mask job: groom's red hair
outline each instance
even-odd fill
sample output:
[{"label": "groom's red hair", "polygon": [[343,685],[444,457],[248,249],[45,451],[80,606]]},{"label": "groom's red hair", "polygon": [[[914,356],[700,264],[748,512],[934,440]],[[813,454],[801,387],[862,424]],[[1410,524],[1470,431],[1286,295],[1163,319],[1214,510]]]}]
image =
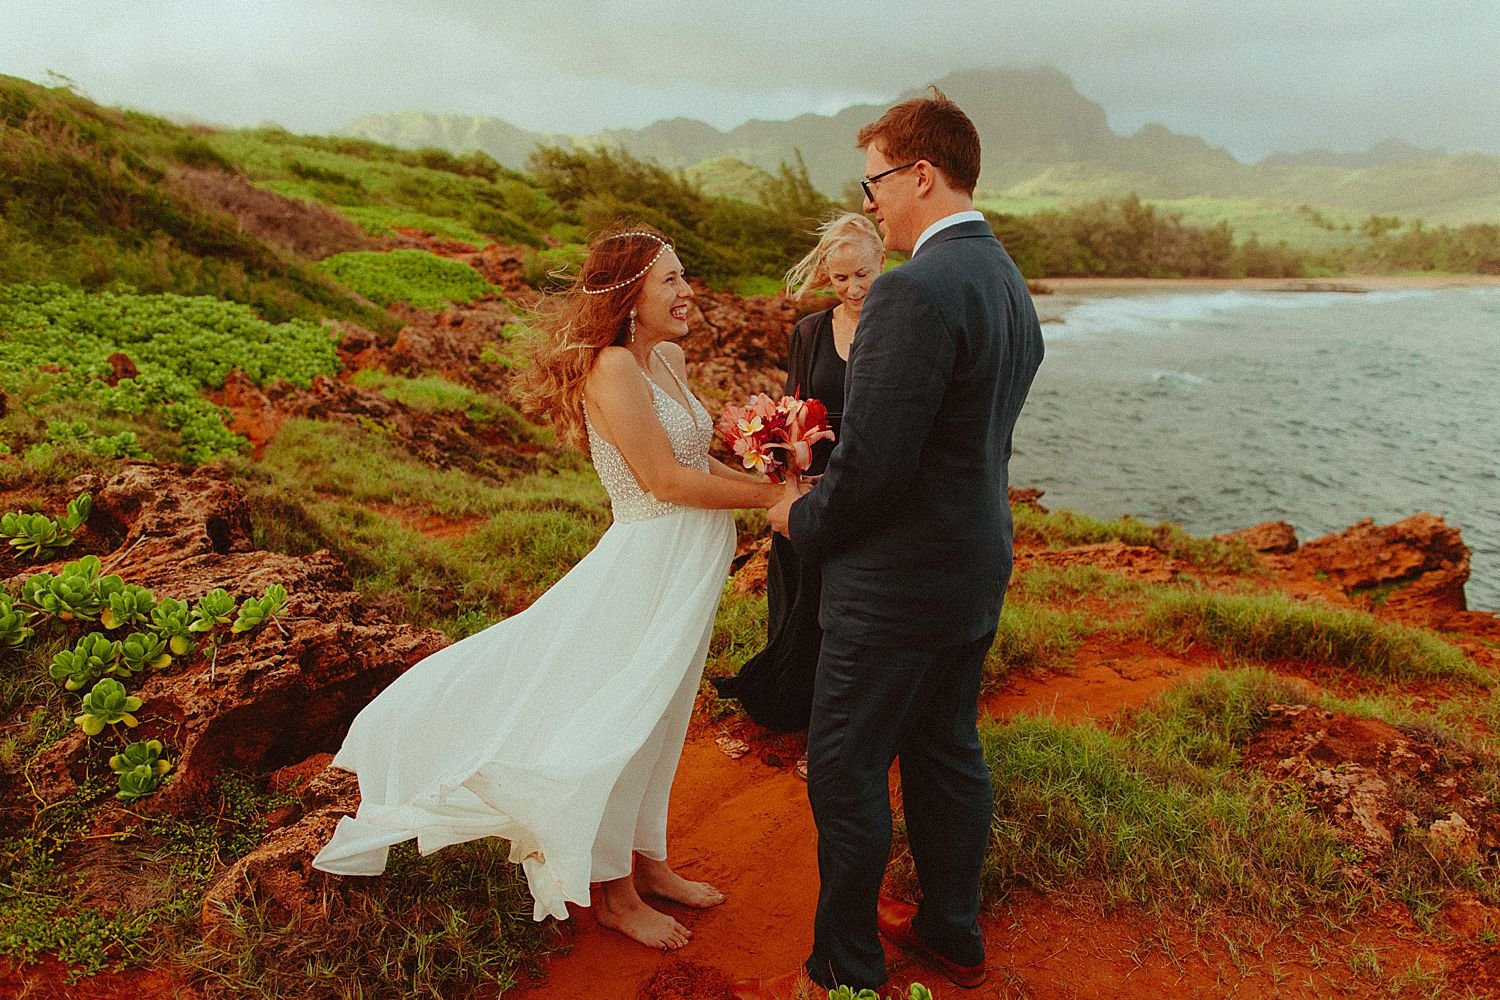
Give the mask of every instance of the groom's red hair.
[{"label": "groom's red hair", "polygon": [[860,130],[856,146],[863,150],[875,144],[892,165],[925,159],[940,170],[952,188],[970,196],[976,187],[980,169],[980,141],[976,128],[964,112],[933,85],[932,96],[912,99],[891,107],[880,118]]}]

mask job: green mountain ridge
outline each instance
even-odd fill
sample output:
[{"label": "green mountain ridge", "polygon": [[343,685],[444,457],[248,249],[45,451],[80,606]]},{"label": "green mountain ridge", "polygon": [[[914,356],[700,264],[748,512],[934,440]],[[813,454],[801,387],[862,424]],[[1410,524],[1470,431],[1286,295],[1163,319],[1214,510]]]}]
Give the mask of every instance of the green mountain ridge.
[{"label": "green mountain ridge", "polygon": [[[1472,152],[1452,155],[1390,139],[1364,152],[1343,154],[1322,150],[1272,156],[1250,165],[1199,138],[1152,123],[1127,136],[1113,131],[1104,107],[1080,94],[1066,75],[1054,68],[964,71],[946,76],[936,84],[967,110],[979,131],[986,151],[980,190],[1002,198],[1029,198],[1043,192],[1064,204],[1095,197],[1134,194],[1149,200],[1193,198],[1266,199],[1372,214],[1394,214],[1441,223],[1490,222],[1500,217],[1500,158]],[[617,129],[581,136],[523,131],[495,117],[407,113],[362,115],[343,130],[344,134],[407,148],[432,146],[456,153],[481,150],[508,167],[521,168],[537,144],[572,149],[616,148],[676,171],[727,156],[769,173],[801,154],[813,184],[836,198],[857,178],[862,160],[854,147],[858,129],[882,113],[883,105],[854,105],[833,115],[807,114],[785,121],[752,120],[726,132],[692,119],[675,118],[636,129]]]}]

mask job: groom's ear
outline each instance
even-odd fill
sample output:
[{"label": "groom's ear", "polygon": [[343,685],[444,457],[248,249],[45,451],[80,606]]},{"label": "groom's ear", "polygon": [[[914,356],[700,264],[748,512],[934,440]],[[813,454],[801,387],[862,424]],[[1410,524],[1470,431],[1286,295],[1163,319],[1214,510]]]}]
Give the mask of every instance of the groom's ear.
[{"label": "groom's ear", "polygon": [[948,186],[945,178],[940,169],[927,160],[922,159],[912,168],[916,175],[916,191],[919,198],[928,196],[940,192]]}]

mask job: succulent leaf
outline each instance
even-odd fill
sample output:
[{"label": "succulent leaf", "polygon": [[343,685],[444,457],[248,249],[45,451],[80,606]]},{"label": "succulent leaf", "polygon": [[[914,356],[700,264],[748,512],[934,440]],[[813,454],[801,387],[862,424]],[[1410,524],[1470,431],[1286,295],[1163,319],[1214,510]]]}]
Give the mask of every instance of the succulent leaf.
[{"label": "succulent leaf", "polygon": [[141,698],[130,696],[119,681],[106,677],[96,682],[88,694],[84,696],[82,704],[83,712],[73,720],[90,736],[97,735],[105,726],[124,722],[127,727],[135,728],[139,721],[132,715],[144,704]]},{"label": "succulent leaf", "polygon": [[16,609],[9,594],[0,591],[0,645],[15,647],[19,646],[32,636],[33,630],[26,625],[29,616],[25,611]]},{"label": "succulent leaf", "polygon": [[217,588],[201,597],[192,612],[192,619],[188,629],[193,632],[208,632],[221,625],[229,624],[235,609],[235,599],[222,588]]},{"label": "succulent leaf", "polygon": [[[117,593],[111,593],[108,598],[109,607],[101,613],[100,621],[106,628],[113,629],[125,626],[144,623],[149,620],[156,607],[156,601],[151,591],[147,588],[132,584],[127,584]],[[110,576],[107,580],[119,579]]]},{"label": "succulent leaf", "polygon": [[162,759],[163,747],[161,742],[155,739],[147,741],[137,741],[130,744],[120,753],[109,758],[109,766],[117,773],[124,773],[141,766],[149,767],[158,776],[166,773],[171,767],[170,762]]},{"label": "succulent leaf", "polygon": [[170,664],[171,658],[166,651],[168,641],[153,633],[132,633],[121,642],[118,666],[122,667],[127,675],[142,671],[149,667],[161,668]]},{"label": "succulent leaf", "polygon": [[280,584],[272,584],[260,598],[248,598],[242,605],[232,627],[232,632],[236,634],[251,631],[278,614],[285,608],[287,596],[284,586]]},{"label": "succulent leaf", "polygon": [[142,764],[121,773],[119,777],[119,790],[116,794],[116,798],[124,802],[132,802],[154,792],[161,785],[161,774],[153,766]]}]

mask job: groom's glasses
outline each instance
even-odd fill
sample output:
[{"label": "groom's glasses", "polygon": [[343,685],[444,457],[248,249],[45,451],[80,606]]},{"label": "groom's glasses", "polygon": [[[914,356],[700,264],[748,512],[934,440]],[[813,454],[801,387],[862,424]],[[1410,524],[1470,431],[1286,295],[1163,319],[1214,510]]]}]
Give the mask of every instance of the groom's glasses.
[{"label": "groom's glasses", "polygon": [[877,203],[872,187],[875,182],[891,174],[915,165],[922,161],[918,160],[890,168],[875,175],[862,178],[860,184],[866,198],[873,204]]}]

